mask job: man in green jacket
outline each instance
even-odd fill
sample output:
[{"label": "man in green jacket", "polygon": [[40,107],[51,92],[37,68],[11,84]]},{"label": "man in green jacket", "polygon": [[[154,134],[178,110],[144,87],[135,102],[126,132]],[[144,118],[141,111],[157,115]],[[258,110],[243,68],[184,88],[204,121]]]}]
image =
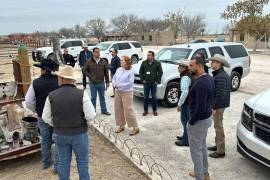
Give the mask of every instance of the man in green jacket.
[{"label": "man in green jacket", "polygon": [[147,60],[143,61],[140,68],[139,75],[140,73],[140,78],[144,85],[144,111],[143,116],[146,116],[148,113],[148,100],[150,91],[151,91],[152,101],[152,107],[154,116],[156,116],[158,115],[157,110],[157,98],[156,100],[157,84],[161,84],[161,78],[163,73],[161,64],[160,62],[155,60],[154,57],[155,55],[153,51],[148,51],[147,58]]}]

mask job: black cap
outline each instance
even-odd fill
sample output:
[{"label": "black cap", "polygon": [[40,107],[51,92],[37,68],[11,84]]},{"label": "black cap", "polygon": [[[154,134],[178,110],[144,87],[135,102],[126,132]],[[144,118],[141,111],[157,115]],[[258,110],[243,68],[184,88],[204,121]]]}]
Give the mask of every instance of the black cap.
[{"label": "black cap", "polygon": [[57,63],[50,59],[43,59],[40,63],[36,64],[34,64],[34,66],[42,69],[48,71],[57,71],[59,67],[59,65]]}]

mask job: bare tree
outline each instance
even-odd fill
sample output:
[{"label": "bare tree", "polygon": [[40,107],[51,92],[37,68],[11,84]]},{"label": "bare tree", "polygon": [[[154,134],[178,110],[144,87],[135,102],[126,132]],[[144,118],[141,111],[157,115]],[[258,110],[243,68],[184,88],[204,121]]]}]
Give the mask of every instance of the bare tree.
[{"label": "bare tree", "polygon": [[70,38],[74,37],[74,32],[73,28],[66,28],[64,27],[59,30],[59,35],[64,38]]},{"label": "bare tree", "polygon": [[198,35],[205,29],[206,25],[204,21],[204,15],[200,14],[193,16],[184,16],[182,21],[181,30],[183,34],[187,36],[188,40],[192,37],[194,39],[196,35]]},{"label": "bare tree", "polygon": [[89,31],[89,33],[95,35],[93,36],[97,37],[98,41],[100,42],[102,37],[104,36],[105,32],[106,24],[104,20],[100,18],[94,18],[96,19],[92,19],[86,22],[86,27]]},{"label": "bare tree", "polygon": [[180,32],[180,27],[182,23],[182,19],[183,11],[179,10],[175,12],[170,12],[166,15],[165,16],[165,22],[169,27],[172,32],[173,32],[175,41],[174,44],[176,44],[176,40],[179,32]]},{"label": "bare tree", "polygon": [[86,35],[86,30],[87,32],[86,28],[78,24],[74,26],[74,33],[75,37],[80,38],[87,36]]},{"label": "bare tree", "polygon": [[64,59],[62,53],[60,49],[60,44],[59,37],[56,35],[55,35],[51,37],[51,41],[53,42],[53,55],[54,55],[52,60],[56,62],[59,65],[63,65]]},{"label": "bare tree", "polygon": [[137,29],[139,23],[138,18],[136,15],[131,15],[133,14],[127,15],[123,14],[119,16],[111,19],[111,23],[114,28],[115,31],[119,31],[126,37],[127,37],[131,34],[130,33],[138,31],[138,27]]}]

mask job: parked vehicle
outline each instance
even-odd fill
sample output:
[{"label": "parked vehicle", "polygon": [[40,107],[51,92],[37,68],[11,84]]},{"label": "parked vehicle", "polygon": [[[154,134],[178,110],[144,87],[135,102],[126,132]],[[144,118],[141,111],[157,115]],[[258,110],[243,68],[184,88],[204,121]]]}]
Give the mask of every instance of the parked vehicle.
[{"label": "parked vehicle", "polygon": [[120,57],[126,55],[124,56],[129,56],[131,59],[133,64],[138,63],[139,60],[142,59],[142,55],[143,51],[142,47],[140,43],[136,41],[105,41],[107,42],[102,42],[96,45],[100,50],[101,54],[101,58],[105,58],[110,65],[110,62],[112,57],[110,51],[111,48],[117,49],[118,51],[118,56]]},{"label": "parked vehicle", "polygon": [[198,39],[190,41],[190,43],[207,43],[208,41],[201,39]]},{"label": "parked vehicle", "polygon": [[[82,50],[82,46],[84,43],[84,41],[80,39],[63,39],[61,40],[60,41],[60,47],[63,54],[63,48],[67,48],[69,53],[70,54],[75,58],[77,58],[77,56],[80,52]],[[41,61],[43,58],[52,59],[54,55],[53,54],[53,47],[41,47],[32,52],[32,56],[34,61]],[[92,46],[89,47],[92,48]]]},{"label": "parked vehicle", "polygon": [[[158,86],[157,91],[157,99],[162,100],[163,104],[169,107],[175,107],[177,104],[180,96],[179,91],[179,83],[180,79],[178,69],[177,61],[185,59],[191,60],[194,57],[199,53],[203,53],[207,59],[213,56],[218,53],[225,56],[228,61],[230,65],[230,68],[225,68],[225,70],[231,77],[232,91],[236,91],[239,87],[241,82],[241,78],[245,77],[249,74],[250,70],[250,57],[246,49],[243,45],[244,44],[236,43],[210,42],[208,43],[197,43],[177,45],[172,46],[164,48],[157,53],[155,59],[161,62],[163,70],[163,74],[161,82]],[[136,96],[143,97],[143,84],[140,80],[139,75],[139,71],[141,63],[133,65],[135,72],[135,76],[134,95]]]},{"label": "parked vehicle", "polygon": [[270,103],[269,105],[270,97],[270,89],[257,95],[245,101],[243,108],[241,119],[238,124],[237,129],[237,148],[238,152],[245,156],[254,160],[270,168]]}]

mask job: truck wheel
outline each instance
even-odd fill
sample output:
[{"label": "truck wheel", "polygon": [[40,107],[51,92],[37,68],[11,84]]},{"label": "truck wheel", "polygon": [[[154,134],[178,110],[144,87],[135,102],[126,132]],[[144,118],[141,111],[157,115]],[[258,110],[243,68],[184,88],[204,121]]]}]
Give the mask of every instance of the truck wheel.
[{"label": "truck wheel", "polygon": [[133,55],[132,54],[131,59],[132,64],[134,64],[138,63],[138,56],[137,55]]},{"label": "truck wheel", "polygon": [[179,83],[176,82],[172,82],[168,84],[166,89],[164,99],[162,103],[164,105],[168,107],[176,107],[178,103],[180,95],[179,87]]},{"label": "truck wheel", "polygon": [[237,71],[233,71],[231,74],[231,91],[237,91],[239,89],[241,82],[241,76]]},{"label": "truck wheel", "polygon": [[47,57],[47,59],[49,59],[53,60],[54,58],[54,54],[49,54]]}]

